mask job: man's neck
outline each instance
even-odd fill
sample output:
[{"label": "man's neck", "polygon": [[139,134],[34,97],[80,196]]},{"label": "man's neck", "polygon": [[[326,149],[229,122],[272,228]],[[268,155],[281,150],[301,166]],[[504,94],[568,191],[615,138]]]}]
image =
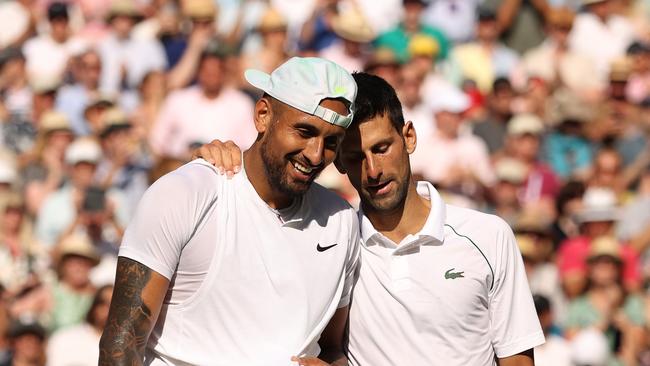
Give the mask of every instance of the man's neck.
[{"label": "man's neck", "polygon": [[266,202],[271,208],[280,209],[290,206],[294,199],[282,193],[272,187],[266,176],[266,171],[262,159],[259,144],[255,143],[250,149],[244,152],[243,158],[247,176],[253,187],[262,200]]},{"label": "man's neck", "polygon": [[202,89],[203,95],[206,98],[210,100],[213,100],[219,97],[221,89],[217,90],[211,90],[209,91],[205,89]]},{"label": "man's neck", "polygon": [[382,234],[395,243],[400,243],[406,236],[419,232],[424,225],[428,217],[431,207],[431,202],[417,193],[416,184],[411,178],[404,204],[389,212],[378,211],[367,207],[363,207],[364,213],[368,218],[375,229]]}]

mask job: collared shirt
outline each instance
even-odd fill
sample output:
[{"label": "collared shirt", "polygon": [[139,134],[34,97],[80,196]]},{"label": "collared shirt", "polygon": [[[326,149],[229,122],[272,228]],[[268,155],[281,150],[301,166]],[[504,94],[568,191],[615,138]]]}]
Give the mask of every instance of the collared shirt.
[{"label": "collared shirt", "polygon": [[544,337],[537,317],[526,277],[522,259],[511,230],[501,218],[476,211],[445,204],[433,186],[425,182],[418,182],[418,193],[431,201],[431,209],[423,228],[417,233],[409,235],[398,244],[393,242],[377,231],[363,212],[359,211],[362,242],[361,268],[350,307],[349,341],[349,357],[351,365],[420,365],[424,366],[441,365],[495,365],[495,357],[501,358],[510,356],[542,344]]}]

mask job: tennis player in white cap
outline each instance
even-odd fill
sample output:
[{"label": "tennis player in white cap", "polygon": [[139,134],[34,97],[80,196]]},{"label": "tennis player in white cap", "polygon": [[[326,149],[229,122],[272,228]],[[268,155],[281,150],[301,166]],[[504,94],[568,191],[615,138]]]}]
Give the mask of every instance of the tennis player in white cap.
[{"label": "tennis player in white cap", "polygon": [[243,155],[243,172],[228,180],[204,160],[195,160],[164,176],[151,186],[140,202],[135,217],[127,229],[120,249],[114,294],[106,327],[100,343],[100,365],[144,364],[161,365],[290,365],[296,357],[317,364],[337,361],[342,355],[341,344],[352,282],[358,256],[359,227],[354,210],[339,197],[312,181],[333,159],[353,116],[353,105],[357,89],[353,77],[338,65],[319,58],[292,58],[270,74],[249,70],[244,74],[249,83],[265,92],[255,106],[254,122],[259,134],[255,143]]}]

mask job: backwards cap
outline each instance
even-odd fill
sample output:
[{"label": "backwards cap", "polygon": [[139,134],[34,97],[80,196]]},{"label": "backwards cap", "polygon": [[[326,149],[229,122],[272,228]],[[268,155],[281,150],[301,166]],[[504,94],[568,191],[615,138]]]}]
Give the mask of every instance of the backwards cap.
[{"label": "backwards cap", "polygon": [[[357,91],[356,83],[350,73],[335,63],[321,58],[305,58],[293,57],[274,70],[270,75],[261,71],[250,69],[245,71],[245,77],[248,82],[255,87],[262,90],[278,100],[306,113],[319,117],[329,123],[345,128],[351,124],[353,117],[353,105]],[[349,103],[349,113],[345,116],[341,115],[336,112],[321,106],[320,102],[325,99],[335,99],[342,98]]]}]

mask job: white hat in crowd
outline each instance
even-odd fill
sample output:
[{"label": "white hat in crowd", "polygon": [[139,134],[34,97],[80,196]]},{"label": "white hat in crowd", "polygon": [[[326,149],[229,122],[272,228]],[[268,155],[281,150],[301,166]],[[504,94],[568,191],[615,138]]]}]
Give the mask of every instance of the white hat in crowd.
[{"label": "white hat in crowd", "polygon": [[455,87],[445,88],[444,92],[439,93],[429,99],[428,104],[433,113],[443,112],[458,113],[462,113],[469,109],[471,102],[468,96],[459,89]]},{"label": "white hat in crowd", "polygon": [[81,162],[98,163],[102,156],[102,151],[100,145],[94,140],[90,138],[78,138],[68,146],[65,153],[65,162],[69,165],[74,165]]}]

